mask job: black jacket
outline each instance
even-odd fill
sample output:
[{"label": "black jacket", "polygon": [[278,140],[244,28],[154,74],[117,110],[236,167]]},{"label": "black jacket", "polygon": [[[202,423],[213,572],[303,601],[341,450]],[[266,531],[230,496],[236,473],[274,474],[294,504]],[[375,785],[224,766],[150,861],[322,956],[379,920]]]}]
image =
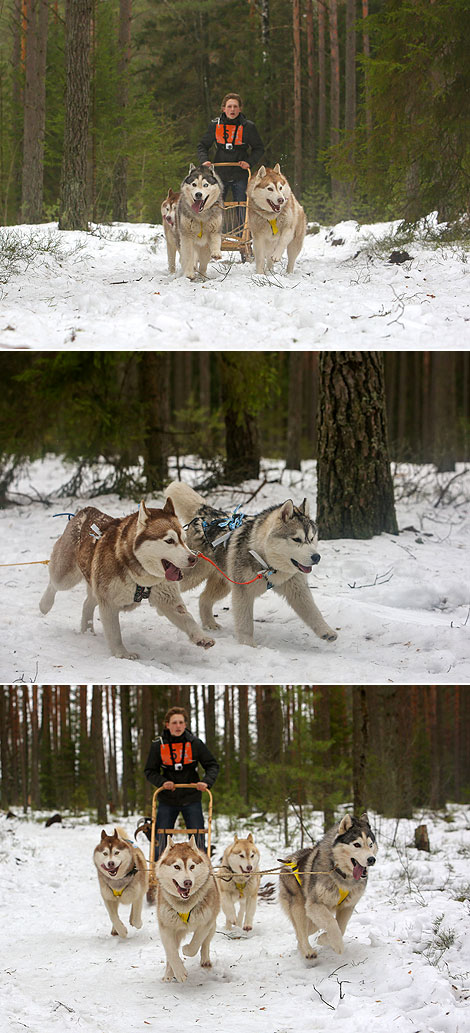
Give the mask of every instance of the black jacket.
[{"label": "black jacket", "polygon": [[[236,119],[228,119],[223,112],[220,117],[212,120],[207,130],[200,140],[197,150],[198,160],[201,164],[209,160],[216,162],[235,162],[244,161],[248,162],[251,168],[258,164],[264,152],[264,146],[254,122],[247,120],[241,112]],[[217,168],[217,173],[224,182],[234,179],[241,179],[246,177],[246,171],[240,168]],[[242,140],[241,144],[234,143],[231,148],[227,148],[229,127],[241,127]],[[214,159],[210,159],[208,151],[215,144],[216,150]],[[219,135],[225,139],[225,143],[217,142],[216,135],[218,129]]]},{"label": "black jacket", "polygon": [[[199,739],[186,729],[182,736],[173,737],[166,728],[161,736],[152,742],[145,768],[146,778],[157,788],[162,786],[165,781],[171,781],[175,783],[195,783],[201,780],[206,782],[208,789],[212,786],[219,772],[219,765],[204,742]],[[199,790],[176,790],[165,790],[159,794],[158,799],[179,807],[183,806],[202,796]],[[200,778],[198,770],[199,763],[204,770],[204,778]],[[175,763],[182,763],[182,769],[175,768]]]}]

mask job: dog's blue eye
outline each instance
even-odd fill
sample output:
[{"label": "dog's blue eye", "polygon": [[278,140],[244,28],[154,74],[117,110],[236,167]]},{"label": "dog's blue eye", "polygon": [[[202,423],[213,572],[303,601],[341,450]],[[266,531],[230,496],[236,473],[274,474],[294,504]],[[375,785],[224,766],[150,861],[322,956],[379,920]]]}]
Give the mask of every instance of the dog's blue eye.
[{"label": "dog's blue eye", "polygon": [[298,537],[296,537],[292,539],[292,540],[297,543],[302,543],[302,539]]}]

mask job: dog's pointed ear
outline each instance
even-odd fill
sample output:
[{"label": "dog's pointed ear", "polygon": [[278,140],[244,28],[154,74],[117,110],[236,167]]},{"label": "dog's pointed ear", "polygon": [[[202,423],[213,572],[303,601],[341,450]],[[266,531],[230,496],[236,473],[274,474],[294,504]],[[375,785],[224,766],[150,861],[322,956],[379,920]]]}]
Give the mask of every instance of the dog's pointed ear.
[{"label": "dog's pointed ear", "polygon": [[253,837],[251,832],[250,832],[247,837],[247,839],[249,842],[253,842]]},{"label": "dog's pointed ear", "polygon": [[307,517],[309,517],[310,511],[309,501],[305,498],[304,498],[300,507],[299,508],[301,513],[302,513]]},{"label": "dog's pointed ear", "polygon": [[292,518],[294,507],[292,500],[288,499],[284,504],[281,511],[281,517],[284,522],[286,522]]},{"label": "dog's pointed ear", "polygon": [[258,180],[262,178],[266,175],[266,168],[263,164],[258,170],[255,178]]},{"label": "dog's pointed ear", "polygon": [[192,162],[189,167],[189,169],[188,174],[190,174],[195,168],[195,166]]},{"label": "dog's pointed ear", "polygon": [[279,163],[276,163],[273,170],[276,174],[281,174],[280,166]]},{"label": "dog's pointed ear", "polygon": [[138,524],[145,526],[148,520],[150,515],[149,511],[146,506],[144,500],[142,500],[139,507],[138,516]]},{"label": "dog's pointed ear", "polygon": [[352,826],[353,822],[352,818],[350,814],[346,814],[341,821],[339,825],[338,831],[338,835],[341,835],[348,831]]},{"label": "dog's pointed ear", "polygon": [[107,838],[107,834],[106,830],[103,829],[101,835],[101,841]]},{"label": "dog's pointed ear", "polygon": [[235,844],[238,840],[238,837],[236,832],[234,835],[234,839],[233,841]]},{"label": "dog's pointed ear", "polygon": [[370,826],[370,822],[369,819],[368,814],[365,810],[360,816],[360,820],[361,822]]},{"label": "dog's pointed ear", "polygon": [[170,516],[177,516],[175,511],[173,502],[171,498],[167,497],[163,511],[166,514]]},{"label": "dog's pointed ear", "polygon": [[193,848],[194,849],[198,849],[196,845],[195,837],[194,834],[192,834],[189,841],[189,846]]},{"label": "dog's pointed ear", "polygon": [[164,853],[165,853],[175,845],[175,843],[171,835],[167,835],[167,841]]}]

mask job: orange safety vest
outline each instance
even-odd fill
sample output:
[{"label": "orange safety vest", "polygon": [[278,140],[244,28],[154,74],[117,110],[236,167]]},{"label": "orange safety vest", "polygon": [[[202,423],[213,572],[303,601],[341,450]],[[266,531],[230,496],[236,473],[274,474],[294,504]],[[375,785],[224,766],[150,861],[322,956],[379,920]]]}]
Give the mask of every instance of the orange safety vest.
[{"label": "orange safety vest", "polygon": [[[192,751],[190,742],[186,741],[185,743],[172,743],[173,757],[170,748],[170,744],[166,743],[161,743],[161,761],[164,766],[171,766],[175,763],[179,764],[184,763],[185,765],[193,763]],[[183,746],[185,747],[183,756]]]},{"label": "orange safety vest", "polygon": [[239,125],[237,126],[219,122],[216,126],[215,135],[217,144],[224,146],[227,144],[234,146],[242,145],[243,141],[243,125]]}]

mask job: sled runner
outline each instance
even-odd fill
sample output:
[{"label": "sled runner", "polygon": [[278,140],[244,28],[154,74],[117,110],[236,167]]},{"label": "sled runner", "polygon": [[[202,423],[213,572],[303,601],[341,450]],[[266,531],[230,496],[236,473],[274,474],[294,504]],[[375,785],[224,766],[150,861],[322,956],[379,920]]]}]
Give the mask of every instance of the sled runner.
[{"label": "sled runner", "polygon": [[[224,214],[222,230],[222,240],[221,247],[222,251],[239,251],[243,263],[252,256],[251,235],[247,221],[247,200],[241,202],[235,201],[224,201]],[[238,165],[234,162],[214,163],[214,169]],[[250,177],[250,170],[248,170],[248,180]]]},{"label": "sled runner", "polygon": [[[203,834],[207,835],[207,854],[210,859],[211,852],[212,803],[213,801],[211,790],[207,788],[202,791],[207,793],[209,797],[207,819],[207,828],[200,829],[183,827],[166,829],[164,828],[156,828],[157,798],[163,787],[155,789],[152,800],[152,810],[151,831],[149,865],[149,893],[151,894],[156,885],[155,867],[156,863],[155,858],[155,840],[156,834],[162,834],[174,836]],[[196,785],[192,783],[178,783],[176,788],[196,788]]]}]

